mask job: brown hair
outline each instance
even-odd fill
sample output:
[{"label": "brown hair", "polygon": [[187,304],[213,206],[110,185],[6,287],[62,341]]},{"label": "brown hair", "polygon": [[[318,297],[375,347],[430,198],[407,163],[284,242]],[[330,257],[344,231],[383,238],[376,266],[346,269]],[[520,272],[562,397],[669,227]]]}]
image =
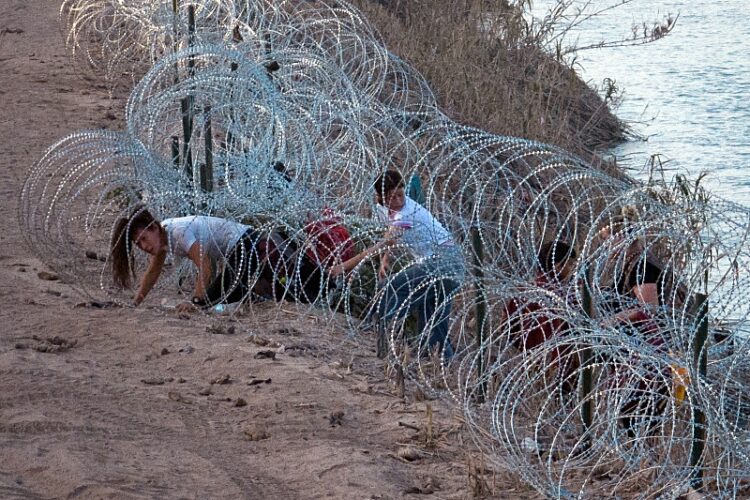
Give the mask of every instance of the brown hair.
[{"label": "brown hair", "polygon": [[133,263],[133,242],[137,231],[144,229],[157,222],[149,211],[142,207],[136,209],[130,217],[122,217],[118,219],[115,225],[111,241],[111,253],[110,257],[112,265],[112,273],[115,284],[127,289],[131,288],[132,278],[134,279],[135,275]]},{"label": "brown hair", "polygon": [[563,241],[556,240],[544,244],[539,253],[539,264],[543,272],[548,273],[552,273],[554,270],[556,265],[562,264],[569,259],[577,259],[577,253],[575,249]]},{"label": "brown hair", "polygon": [[401,174],[395,170],[388,170],[379,175],[374,184],[374,187],[381,203],[385,203],[387,195],[396,188],[405,187],[404,180]]}]

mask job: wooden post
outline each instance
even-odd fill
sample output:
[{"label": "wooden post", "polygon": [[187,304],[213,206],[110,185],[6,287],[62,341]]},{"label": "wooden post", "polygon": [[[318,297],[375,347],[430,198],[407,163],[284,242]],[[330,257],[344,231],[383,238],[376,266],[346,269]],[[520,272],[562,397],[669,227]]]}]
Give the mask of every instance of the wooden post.
[{"label": "wooden post", "polygon": [[475,309],[476,319],[476,345],[478,353],[478,361],[477,365],[478,375],[478,379],[482,381],[480,385],[479,401],[480,403],[485,401],[487,390],[487,383],[484,379],[485,374],[484,357],[484,331],[486,320],[486,300],[483,283],[484,273],[483,274],[484,256],[483,247],[479,230],[477,227],[471,227],[471,234],[474,260],[476,291],[476,305]]},{"label": "wooden post", "polygon": [[[708,295],[697,293],[695,297],[693,312],[697,325],[692,345],[693,355],[693,373],[698,374],[699,378],[695,383],[700,383],[707,373],[707,352],[706,345],[708,334]],[[702,466],[704,449],[707,436],[706,427],[706,415],[700,407],[693,407],[692,440],[690,463],[694,470],[690,485],[697,490],[703,486],[703,475]]]}]

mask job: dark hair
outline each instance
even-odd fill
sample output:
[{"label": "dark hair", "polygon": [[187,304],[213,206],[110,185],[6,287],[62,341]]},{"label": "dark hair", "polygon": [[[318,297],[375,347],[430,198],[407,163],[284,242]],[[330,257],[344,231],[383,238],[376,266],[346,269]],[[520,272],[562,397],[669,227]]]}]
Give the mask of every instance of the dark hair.
[{"label": "dark hair", "polygon": [[575,259],[577,255],[576,251],[566,243],[555,240],[555,241],[544,244],[539,253],[539,264],[544,273],[550,273],[554,271],[554,267],[555,265],[564,263],[567,259]]},{"label": "dark hair", "polygon": [[157,222],[150,212],[144,208],[137,208],[130,217],[122,217],[118,219],[115,225],[111,241],[111,253],[110,257],[112,266],[112,273],[115,284],[124,288],[129,289],[132,283],[131,276],[135,279],[135,274],[133,268],[133,251],[132,244],[137,231],[144,229]]},{"label": "dark hair", "polygon": [[389,193],[395,189],[405,187],[404,179],[398,171],[394,170],[388,170],[379,175],[375,182],[374,187],[376,192],[381,202],[384,203]]}]

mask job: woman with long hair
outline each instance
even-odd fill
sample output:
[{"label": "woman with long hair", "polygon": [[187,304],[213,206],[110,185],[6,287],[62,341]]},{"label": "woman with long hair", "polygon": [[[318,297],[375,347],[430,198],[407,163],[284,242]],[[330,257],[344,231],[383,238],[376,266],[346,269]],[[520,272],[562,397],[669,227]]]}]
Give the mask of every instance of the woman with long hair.
[{"label": "woman with long hair", "polygon": [[[158,220],[145,208],[139,208],[129,217],[119,219],[115,226],[111,242],[112,277],[118,286],[129,290],[135,279],[133,252],[134,246],[150,255],[148,266],[138,285],[134,300],[136,307],[143,301],[159,279],[168,255],[187,258],[196,266],[197,273],[191,301],[179,304],[176,309],[183,312],[216,304],[238,302],[249,296],[251,291],[278,300],[282,298],[304,302],[314,302],[327,279],[351,270],[363,260],[376,253],[390,241],[383,241],[347,260],[325,268],[312,262],[304,256],[288,259],[286,253],[294,244],[269,235],[263,236],[249,226],[219,217],[196,215]],[[279,285],[279,277],[289,277],[288,285]],[[250,277],[257,278],[253,286],[249,287]]]},{"label": "woman with long hair", "polygon": [[[159,279],[168,255],[187,258],[195,265],[197,272],[191,302],[179,304],[178,309],[183,311],[224,301],[230,302],[240,300],[246,293],[247,274],[252,258],[251,251],[254,246],[254,233],[249,226],[217,217],[201,216],[192,216],[166,219],[160,222],[146,208],[138,208],[131,217],[118,219],[112,237],[111,254],[113,278],[116,284],[130,289],[135,277],[133,262],[133,250],[134,246],[150,255],[147,268],[138,285],[134,300],[136,306],[142,302]],[[214,266],[217,262],[224,264],[214,280]]]}]

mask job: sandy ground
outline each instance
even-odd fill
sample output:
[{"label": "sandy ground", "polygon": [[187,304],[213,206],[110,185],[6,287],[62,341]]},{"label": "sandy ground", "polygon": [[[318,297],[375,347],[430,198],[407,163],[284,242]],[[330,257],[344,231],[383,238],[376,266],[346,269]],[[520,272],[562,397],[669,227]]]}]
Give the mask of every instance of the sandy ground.
[{"label": "sandy ground", "polygon": [[[26,249],[16,219],[19,191],[26,171],[48,146],[68,133],[85,128],[121,128],[124,99],[110,98],[102,82],[77,72],[65,50],[57,20],[60,0],[0,0],[0,211],[4,214],[0,236],[0,417],[0,498],[419,498],[471,498],[480,488],[499,498],[530,497],[533,493],[492,472],[470,443],[458,413],[445,401],[416,401],[412,385],[401,399],[374,354],[371,336],[345,337],[343,330],[314,317],[279,311],[273,306],[218,329],[237,333],[210,333],[205,317],[183,319],[158,307],[99,309],[85,306],[70,284],[40,278],[39,271],[50,271]],[[426,435],[428,405],[434,412],[432,435]],[[259,351],[278,350],[275,359],[259,357]]]}]

